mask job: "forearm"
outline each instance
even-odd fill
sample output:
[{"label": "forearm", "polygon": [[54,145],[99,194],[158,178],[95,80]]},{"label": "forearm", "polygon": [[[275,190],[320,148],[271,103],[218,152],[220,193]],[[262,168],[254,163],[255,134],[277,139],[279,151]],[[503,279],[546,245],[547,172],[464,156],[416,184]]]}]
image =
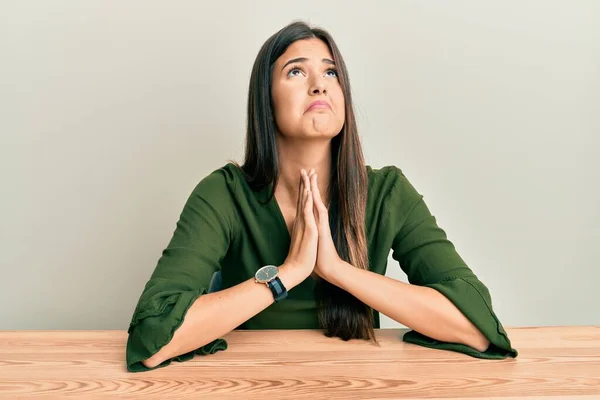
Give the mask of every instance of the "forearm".
[{"label": "forearm", "polygon": [[335,285],[345,290],[369,306],[402,324],[422,334],[437,340],[448,342],[465,344],[479,351],[485,351],[489,345],[489,341],[485,337],[450,300],[436,290],[428,287],[409,284],[369,271],[356,268],[344,261],[339,267],[335,276],[328,280]]},{"label": "forearm", "polygon": [[[253,278],[227,289],[202,295],[190,306],[181,325],[175,332],[171,341],[160,349],[157,353],[143,362],[146,367],[153,368],[166,360],[199,348],[228,333],[272,304],[275,300],[271,291],[265,283],[256,283]],[[279,272],[279,277],[288,291],[304,279],[298,271],[282,266]]]}]

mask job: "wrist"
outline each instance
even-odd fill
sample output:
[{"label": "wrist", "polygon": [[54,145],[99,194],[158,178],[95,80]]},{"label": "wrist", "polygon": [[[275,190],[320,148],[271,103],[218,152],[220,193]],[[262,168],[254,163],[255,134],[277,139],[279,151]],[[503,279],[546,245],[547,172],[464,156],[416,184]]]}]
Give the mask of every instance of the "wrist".
[{"label": "wrist", "polygon": [[331,283],[336,286],[341,287],[341,281],[340,279],[343,274],[344,269],[348,266],[352,266],[343,260],[341,258],[337,263],[333,265],[328,274],[323,278]]},{"label": "wrist", "polygon": [[290,264],[282,264],[279,268],[278,276],[282,282],[288,292],[292,288],[299,284],[307,278],[301,270],[295,266]]}]

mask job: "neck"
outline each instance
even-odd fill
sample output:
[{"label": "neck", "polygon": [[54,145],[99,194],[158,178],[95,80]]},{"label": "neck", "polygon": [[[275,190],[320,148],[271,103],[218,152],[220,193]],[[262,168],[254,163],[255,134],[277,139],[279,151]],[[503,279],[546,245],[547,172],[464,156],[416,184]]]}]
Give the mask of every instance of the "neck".
[{"label": "neck", "polygon": [[287,138],[277,133],[276,141],[279,161],[279,176],[275,194],[279,201],[295,207],[297,203],[299,182],[300,178],[300,170],[305,169],[307,173],[313,168],[317,174],[319,191],[326,206],[329,204],[328,191],[330,181],[331,163],[331,139],[314,139],[310,140],[293,138]]}]

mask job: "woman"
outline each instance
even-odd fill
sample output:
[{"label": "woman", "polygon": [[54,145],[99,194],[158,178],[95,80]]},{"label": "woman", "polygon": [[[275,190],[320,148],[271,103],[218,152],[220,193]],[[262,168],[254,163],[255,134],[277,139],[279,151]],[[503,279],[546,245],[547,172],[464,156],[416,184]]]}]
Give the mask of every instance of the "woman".
[{"label": "woman", "polygon": [[[323,329],[325,336],[376,341],[373,328],[379,328],[379,311],[413,329],[402,337],[404,341],[434,348],[452,350],[483,358],[517,357],[517,353],[493,311],[489,291],[464,262],[433,217],[419,194],[396,166],[375,169],[365,165],[354,116],[348,74],[342,56],[329,33],[295,21],[266,40],[257,57],[250,78],[246,152],[243,167],[231,162],[202,179],[187,200],[174,232],[140,298],[130,324],[126,355],[128,371],[136,372],[169,365],[172,360],[187,361],[197,354],[210,354],[228,347],[222,336],[234,329]],[[384,276],[390,251],[408,277],[410,285]],[[222,290],[208,292],[215,271],[221,274]]]}]

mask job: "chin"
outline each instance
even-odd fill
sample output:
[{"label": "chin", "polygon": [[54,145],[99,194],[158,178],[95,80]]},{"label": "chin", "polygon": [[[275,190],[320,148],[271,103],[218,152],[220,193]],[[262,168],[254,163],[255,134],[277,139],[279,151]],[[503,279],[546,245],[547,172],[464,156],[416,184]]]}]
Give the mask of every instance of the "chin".
[{"label": "chin", "polygon": [[300,136],[305,137],[323,137],[332,138],[338,135],[341,131],[343,127],[334,126],[330,126],[325,129],[320,131],[316,130],[311,126],[307,126],[306,129],[301,130]]},{"label": "chin", "polygon": [[303,137],[320,138],[332,138],[336,136],[339,132],[334,131],[336,130],[333,130],[324,132],[313,131],[309,132],[302,135]]},{"label": "chin", "polygon": [[306,129],[301,129],[292,134],[279,131],[283,136],[290,139],[294,138],[299,139],[322,138],[327,138],[331,139],[339,134],[343,128],[343,126],[339,128],[335,127],[328,128],[324,131],[317,131],[309,127],[304,128]]}]

